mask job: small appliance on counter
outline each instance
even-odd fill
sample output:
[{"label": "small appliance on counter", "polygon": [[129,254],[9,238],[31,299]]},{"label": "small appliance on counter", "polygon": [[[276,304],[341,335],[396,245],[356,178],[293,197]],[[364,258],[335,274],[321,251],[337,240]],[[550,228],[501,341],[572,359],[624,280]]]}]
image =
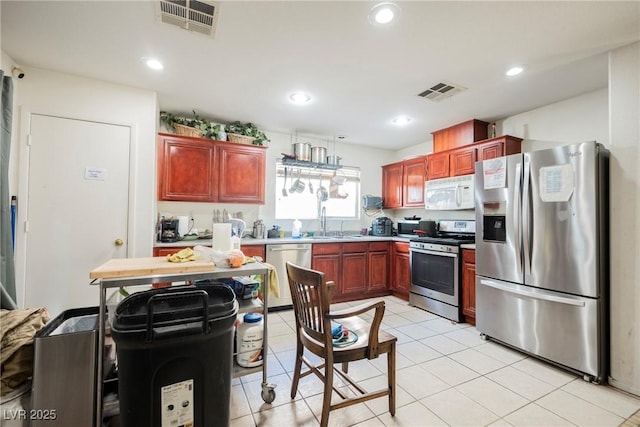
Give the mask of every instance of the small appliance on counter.
[{"label": "small appliance on counter", "polygon": [[179,219],[161,219],[161,227],[160,242],[175,242],[180,239],[179,228]]},{"label": "small appliance on counter", "polygon": [[377,217],[373,222],[371,227],[373,236],[392,236],[393,226],[393,222],[390,218],[386,217]]},{"label": "small appliance on counter", "polygon": [[266,238],[266,227],[262,220],[258,218],[253,224],[253,232],[252,234],[254,238],[261,239]]},{"label": "small appliance on counter", "polygon": [[364,196],[363,197],[363,208],[366,210],[375,210],[382,209],[383,205],[383,201],[381,197],[378,196],[366,195]]}]

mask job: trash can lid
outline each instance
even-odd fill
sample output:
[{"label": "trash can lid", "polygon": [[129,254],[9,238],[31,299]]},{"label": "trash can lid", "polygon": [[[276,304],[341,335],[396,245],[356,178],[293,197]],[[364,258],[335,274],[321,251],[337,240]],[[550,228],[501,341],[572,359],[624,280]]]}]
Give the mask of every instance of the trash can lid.
[{"label": "trash can lid", "polygon": [[115,329],[131,330],[146,327],[150,299],[155,296],[162,298],[153,304],[153,322],[155,326],[185,323],[202,316],[203,310],[202,300],[196,295],[189,295],[172,300],[171,295],[177,293],[187,291],[205,291],[208,295],[208,320],[212,320],[237,314],[237,307],[235,294],[227,285],[208,284],[196,286],[173,286],[134,293],[127,297],[117,306],[114,325]]},{"label": "trash can lid", "polygon": [[246,313],[243,318],[244,322],[247,323],[257,323],[261,321],[262,321],[262,315],[258,313]]}]

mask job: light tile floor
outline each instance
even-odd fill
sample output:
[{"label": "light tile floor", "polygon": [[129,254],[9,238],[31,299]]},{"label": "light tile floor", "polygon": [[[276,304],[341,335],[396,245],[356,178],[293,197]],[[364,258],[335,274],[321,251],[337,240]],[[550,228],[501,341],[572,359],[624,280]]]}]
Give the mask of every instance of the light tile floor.
[{"label": "light tile floor", "polygon": [[[382,328],[398,337],[397,358],[397,406],[395,418],[389,414],[386,397],[331,412],[329,420],[330,426],[555,426],[619,426],[640,410],[640,399],[608,386],[600,386],[587,383],[578,376],[490,341],[483,341],[474,327],[464,323],[457,324],[422,310],[409,306],[404,300],[385,296],[386,310]],[[268,382],[276,385],[276,400],[271,404],[265,404],[261,397],[262,373],[256,373],[232,380],[231,427],[258,426],[319,426],[322,399],[322,383],[314,374],[302,379],[295,400],[289,397],[294,360],[295,338],[293,313],[289,310],[268,314]],[[386,382],[386,359],[382,358],[350,364],[350,374],[366,387],[373,389]],[[334,309],[345,308],[357,303],[334,304]]]}]

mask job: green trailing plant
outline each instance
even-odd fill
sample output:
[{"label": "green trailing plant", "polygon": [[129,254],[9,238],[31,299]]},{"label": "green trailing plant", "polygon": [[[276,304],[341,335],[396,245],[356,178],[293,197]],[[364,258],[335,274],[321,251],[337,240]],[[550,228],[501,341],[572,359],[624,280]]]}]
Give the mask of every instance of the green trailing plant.
[{"label": "green trailing plant", "polygon": [[220,125],[216,123],[200,118],[194,109],[193,113],[195,118],[190,118],[182,117],[163,111],[160,112],[160,119],[169,125],[178,124],[191,127],[200,130],[204,137],[215,139],[220,130]]},{"label": "green trailing plant", "polygon": [[[165,111],[160,111],[160,119],[168,125],[178,124],[191,127],[198,129],[202,132],[204,137],[216,139],[222,125],[200,118],[194,109],[193,111],[194,118],[188,118],[174,115]],[[226,131],[228,132],[255,138],[252,143],[254,145],[267,145],[270,141],[263,131],[259,130],[256,125],[250,122],[242,123],[238,120],[226,126]]]},{"label": "green trailing plant", "polygon": [[258,129],[256,125],[250,122],[244,123],[239,121],[235,121],[227,126],[227,132],[242,135],[257,138],[251,143],[254,145],[267,145],[270,141],[267,137],[264,132]]}]

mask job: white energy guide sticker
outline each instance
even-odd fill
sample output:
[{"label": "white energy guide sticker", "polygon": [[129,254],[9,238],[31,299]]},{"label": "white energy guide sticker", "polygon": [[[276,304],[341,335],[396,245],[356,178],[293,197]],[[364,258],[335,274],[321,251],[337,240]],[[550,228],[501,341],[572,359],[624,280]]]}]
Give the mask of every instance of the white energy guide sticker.
[{"label": "white energy guide sticker", "polygon": [[165,386],[161,388],[161,411],[162,427],[194,427],[194,379],[187,380]]}]

